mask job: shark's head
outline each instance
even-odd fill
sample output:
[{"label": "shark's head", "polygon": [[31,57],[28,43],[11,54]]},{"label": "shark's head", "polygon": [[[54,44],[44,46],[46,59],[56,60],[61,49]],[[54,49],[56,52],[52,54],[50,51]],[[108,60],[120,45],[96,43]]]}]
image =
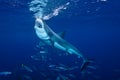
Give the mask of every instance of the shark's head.
[{"label": "shark's head", "polygon": [[49,39],[48,33],[45,29],[45,25],[46,26],[44,21],[43,23],[43,20],[39,18],[36,18],[35,25],[34,27],[37,35],[40,39],[44,40]]}]

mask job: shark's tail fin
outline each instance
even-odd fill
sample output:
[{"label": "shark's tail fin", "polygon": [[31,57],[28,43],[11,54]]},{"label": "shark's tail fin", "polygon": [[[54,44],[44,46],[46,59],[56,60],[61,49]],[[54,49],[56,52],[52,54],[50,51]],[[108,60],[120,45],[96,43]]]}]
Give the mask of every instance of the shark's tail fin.
[{"label": "shark's tail fin", "polygon": [[80,70],[81,70],[81,75],[84,79],[86,72],[89,72],[87,71],[89,66],[89,65],[94,61],[90,59],[88,60],[89,59],[84,59],[83,61],[83,65],[82,63]]},{"label": "shark's tail fin", "polygon": [[93,60],[91,59],[87,59],[89,60],[84,60],[82,65],[81,68],[81,72],[85,72],[89,65],[89,64],[93,62]]}]

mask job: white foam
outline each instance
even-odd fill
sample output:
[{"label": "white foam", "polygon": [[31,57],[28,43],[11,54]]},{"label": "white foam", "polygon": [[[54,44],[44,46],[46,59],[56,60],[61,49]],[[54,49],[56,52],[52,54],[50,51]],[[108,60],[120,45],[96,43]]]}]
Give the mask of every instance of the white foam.
[{"label": "white foam", "polygon": [[[67,8],[70,3],[71,2],[67,2],[67,3],[60,6],[56,6],[56,8],[51,10],[49,14],[47,11],[47,7],[49,8],[51,7],[49,6],[50,7],[47,6],[48,4],[48,0],[34,0],[30,2],[29,5],[30,8],[28,9],[33,12],[34,12],[34,16],[37,17],[38,17],[44,20],[48,20],[53,17],[59,15],[59,13],[63,10],[67,9]],[[50,2],[49,1],[49,3],[50,3]],[[51,3],[52,3],[52,2],[51,1]]]},{"label": "white foam", "polygon": [[29,5],[30,8],[28,9],[33,12],[34,12],[34,16],[37,17],[42,18],[44,14],[44,9],[47,5],[47,2],[49,1],[45,0],[34,0],[30,2]]}]

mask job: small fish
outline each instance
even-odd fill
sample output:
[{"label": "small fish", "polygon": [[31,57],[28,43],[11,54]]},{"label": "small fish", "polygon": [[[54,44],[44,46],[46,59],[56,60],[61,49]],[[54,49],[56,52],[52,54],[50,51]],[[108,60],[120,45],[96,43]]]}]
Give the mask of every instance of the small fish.
[{"label": "small fish", "polygon": [[30,57],[32,58],[32,59],[36,61],[40,61],[40,57],[36,55],[34,55]]},{"label": "small fish", "polygon": [[22,63],[22,67],[29,72],[33,72],[33,70],[29,67],[23,64]]},{"label": "small fish", "polygon": [[57,69],[64,70],[64,71],[69,70],[67,68],[60,66],[61,67],[56,67]]},{"label": "small fish", "polygon": [[5,76],[13,74],[11,73],[13,72],[5,71],[4,72],[0,72],[0,76]]},{"label": "small fish", "polygon": [[56,65],[50,65],[47,67],[51,68],[56,67]]},{"label": "small fish", "polygon": [[60,72],[60,70],[58,69],[50,69],[53,71]]},{"label": "small fish", "polygon": [[76,66],[68,68],[68,70],[73,70],[79,68],[78,66]]},{"label": "small fish", "polygon": [[63,80],[71,80],[69,78],[61,74],[59,74],[59,77]]},{"label": "small fish", "polygon": [[43,54],[48,52],[46,51],[40,51],[41,55],[43,52]]},{"label": "small fish", "polygon": [[96,67],[92,66],[88,66],[88,68],[95,70],[96,70]]},{"label": "small fish", "polygon": [[69,77],[75,78],[76,76],[72,74],[68,74]]}]

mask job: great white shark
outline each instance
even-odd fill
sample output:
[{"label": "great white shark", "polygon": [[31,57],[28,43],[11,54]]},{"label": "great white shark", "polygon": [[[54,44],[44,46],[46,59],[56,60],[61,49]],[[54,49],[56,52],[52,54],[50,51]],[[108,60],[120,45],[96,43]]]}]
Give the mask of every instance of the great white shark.
[{"label": "great white shark", "polygon": [[90,63],[90,61],[86,59],[78,49],[71,44],[67,42],[67,41],[62,38],[62,34],[61,36],[54,32],[42,19],[38,18],[36,18],[35,22],[35,26],[34,26],[36,34],[38,37],[40,39],[47,44],[54,47],[64,51],[70,54],[74,54],[78,56],[78,57],[83,59],[83,63],[81,67],[81,70],[85,68],[87,65],[86,64]]}]

